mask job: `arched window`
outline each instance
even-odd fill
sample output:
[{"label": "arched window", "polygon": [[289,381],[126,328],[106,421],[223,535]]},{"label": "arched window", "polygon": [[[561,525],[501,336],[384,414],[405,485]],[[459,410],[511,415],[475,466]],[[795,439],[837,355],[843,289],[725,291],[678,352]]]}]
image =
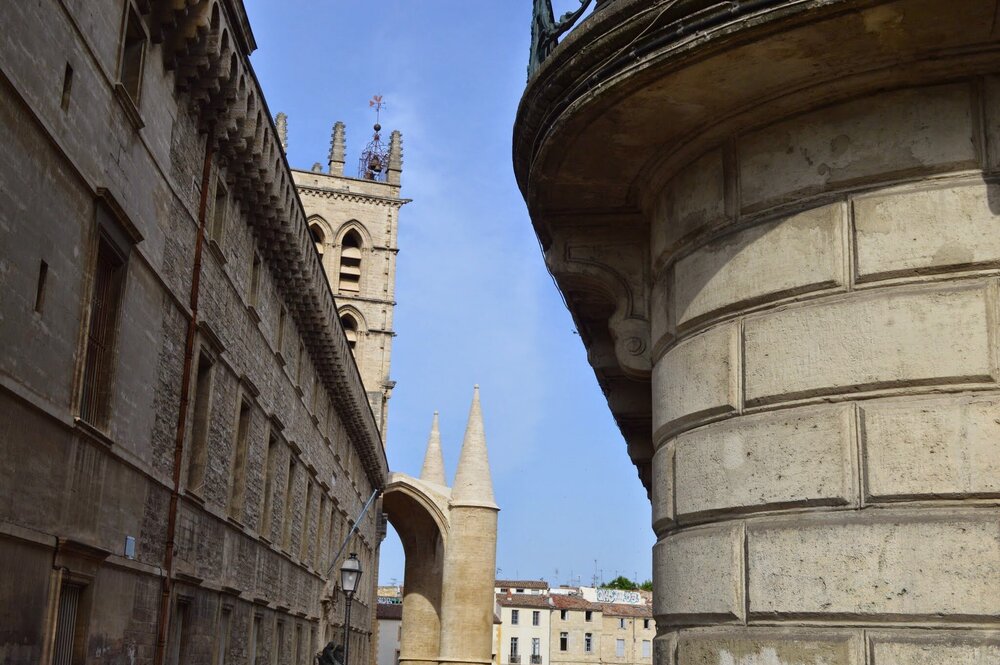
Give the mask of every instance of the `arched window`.
[{"label": "arched window", "polygon": [[356,293],[360,291],[361,263],[362,255],[361,251],[362,241],[358,231],[351,229],[343,238],[341,245],[339,280],[338,291],[343,292],[351,292]]},{"label": "arched window", "polygon": [[358,321],[350,314],[345,313],[341,317],[341,322],[347,338],[349,346],[352,351],[356,348],[358,337]]},{"label": "arched window", "polygon": [[315,245],[316,249],[320,256],[324,254],[325,234],[319,224],[313,223],[308,226],[311,238]]}]

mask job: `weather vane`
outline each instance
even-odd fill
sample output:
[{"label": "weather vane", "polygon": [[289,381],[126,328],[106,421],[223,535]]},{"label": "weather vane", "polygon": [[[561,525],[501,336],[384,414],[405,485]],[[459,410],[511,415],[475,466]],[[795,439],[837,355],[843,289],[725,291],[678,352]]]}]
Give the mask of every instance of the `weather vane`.
[{"label": "weather vane", "polygon": [[361,155],[359,166],[359,177],[368,180],[382,181],[386,180],[386,169],[388,162],[388,147],[382,144],[381,137],[380,112],[386,105],[381,95],[374,95],[369,102],[369,107],[374,109],[376,113],[376,121],[373,127],[374,131],[372,140],[365,148]]}]

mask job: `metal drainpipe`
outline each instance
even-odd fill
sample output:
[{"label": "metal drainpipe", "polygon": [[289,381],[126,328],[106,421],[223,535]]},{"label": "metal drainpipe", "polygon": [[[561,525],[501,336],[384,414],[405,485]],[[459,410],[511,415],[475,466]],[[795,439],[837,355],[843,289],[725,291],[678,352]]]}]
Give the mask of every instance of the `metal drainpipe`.
[{"label": "metal drainpipe", "polygon": [[181,471],[194,351],[197,327],[202,255],[206,222],[206,211],[213,152],[211,142],[213,133],[210,129],[207,136],[198,213],[198,220],[189,305],[191,312],[186,335],[184,362],[174,450],[173,485],[169,502],[161,599],[158,623],[158,635],[154,659],[154,665],[163,665],[165,660],[169,623],[168,619],[172,589],[172,579],[177,513],[180,494]]}]

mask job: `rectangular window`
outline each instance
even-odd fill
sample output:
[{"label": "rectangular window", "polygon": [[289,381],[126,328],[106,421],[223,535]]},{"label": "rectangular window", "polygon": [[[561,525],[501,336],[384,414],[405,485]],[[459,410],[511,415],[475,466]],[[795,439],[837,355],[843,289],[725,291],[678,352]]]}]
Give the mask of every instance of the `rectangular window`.
[{"label": "rectangular window", "polygon": [[626,625],[626,620],[623,618],[619,618],[619,629],[625,629]]},{"label": "rectangular window", "polygon": [[118,72],[119,81],[135,106],[138,107],[140,98],[145,53],[146,49],[146,37],[139,14],[130,2],[126,2],[126,14]]},{"label": "rectangular window", "polygon": [[174,605],[174,611],[169,628],[167,660],[168,665],[184,665],[188,662],[189,640],[190,636],[189,605],[188,601],[177,600]]},{"label": "rectangular window", "polygon": [[643,658],[651,658],[651,640],[642,640],[642,649],[641,653]]},{"label": "rectangular window", "polygon": [[264,637],[262,629],[262,617],[256,614],[253,619],[249,644],[249,656],[247,661],[248,665],[261,665],[261,655],[265,652]]},{"label": "rectangular window", "polygon": [[80,405],[80,419],[100,429],[106,428],[109,412],[112,376],[115,362],[114,352],[126,267],[123,256],[103,233],[99,234],[97,257],[93,280],[93,288],[90,300],[90,316],[84,364],[83,381]]},{"label": "rectangular window", "polygon": [[593,651],[593,640],[592,633],[585,633],[584,644],[584,648],[585,652],[590,653]]},{"label": "rectangular window", "polygon": [[221,243],[224,232],[228,201],[227,190],[223,182],[222,178],[217,176],[211,229],[210,236],[217,244]]},{"label": "rectangular window", "polygon": [[271,539],[273,506],[274,482],[278,461],[277,457],[278,447],[278,439],[273,430],[270,434],[263,467],[265,475],[260,523],[260,532],[263,537]]},{"label": "rectangular window", "polygon": [[314,557],[314,567],[321,572],[326,572],[323,566],[322,545],[327,540],[327,531],[329,527],[328,520],[327,497],[321,490],[320,492],[317,518],[318,522],[316,534]]},{"label": "rectangular window", "polygon": [[624,657],[625,653],[625,639],[616,639],[616,657]]},{"label": "rectangular window", "polygon": [[84,651],[83,646],[85,639],[85,624],[81,621],[83,613],[80,607],[83,587],[79,585],[70,583],[61,584],[57,615],[53,657],[53,665],[72,665],[83,662]]},{"label": "rectangular window", "polygon": [[260,280],[260,275],[261,261],[258,255],[254,253],[252,261],[250,286],[249,303],[251,307],[257,307],[258,303]]},{"label": "rectangular window", "polygon": [[532,625],[535,626],[539,626],[540,624],[540,611],[533,611],[532,614]]},{"label": "rectangular window", "polygon": [[213,362],[209,355],[202,351],[198,356],[197,372],[195,384],[194,407],[192,415],[192,429],[190,453],[188,462],[187,477],[187,489],[193,491],[200,492],[204,483],[207,461],[208,439],[210,426],[213,379]]},{"label": "rectangular window", "polygon": [[34,311],[41,314],[44,304],[45,289],[47,280],[48,264],[44,260],[40,261],[38,278],[36,286],[36,291],[34,307]]},{"label": "rectangular window", "polygon": [[282,621],[277,621],[276,626],[276,649],[272,650],[272,663],[277,665],[279,658],[283,658],[285,653],[285,623]]},{"label": "rectangular window", "polygon": [[532,657],[538,657],[541,655],[540,644],[540,638],[534,637],[536,638],[532,638]]},{"label": "rectangular window", "polygon": [[519,610],[513,609],[511,612],[511,625],[519,625]]},{"label": "rectangular window", "polygon": [[302,563],[307,562],[310,554],[310,545],[312,541],[310,537],[310,531],[312,512],[312,504],[313,484],[307,476],[306,483],[306,494],[305,503],[303,509],[303,521],[301,533],[300,554],[299,558]]},{"label": "rectangular window", "polygon": [[296,664],[300,663],[300,654],[304,655],[303,635],[302,624],[297,623],[295,627],[295,635],[293,647],[292,662]]},{"label": "rectangular window", "polygon": [[303,374],[303,370],[305,359],[305,351],[303,343],[300,340],[298,347],[296,370],[296,384],[300,387]]},{"label": "rectangular window", "polygon": [[560,613],[560,618],[562,621],[566,621],[568,617],[568,611],[566,610],[561,610]]},{"label": "rectangular window", "polygon": [[[510,637],[510,655],[512,659],[519,657],[518,650],[518,637]],[[515,663],[516,661],[511,660]]]},{"label": "rectangular window", "polygon": [[220,614],[219,625],[215,638],[216,640],[216,651],[213,665],[225,665],[227,661],[230,648],[232,613],[232,607],[223,607]]},{"label": "rectangular window", "polygon": [[585,612],[585,621],[589,622],[592,621],[592,611],[588,610],[586,611]]},{"label": "rectangular window", "polygon": [[650,619],[644,617],[643,622],[643,628],[645,629],[649,629],[650,625]]},{"label": "rectangular window", "polygon": [[285,551],[289,551],[291,540],[291,529],[293,496],[296,471],[296,463],[293,455],[290,455],[288,470],[286,481],[286,487],[284,495],[283,518],[282,546]]},{"label": "rectangular window", "polygon": [[283,352],[283,348],[287,314],[286,308],[283,305],[280,307],[279,314],[277,335],[276,346],[276,350],[279,354]]},{"label": "rectangular window", "polygon": [[240,407],[237,422],[237,426],[231,484],[231,488],[228,513],[231,518],[242,520],[244,512],[244,500],[246,484],[246,467],[248,442],[252,411],[251,404],[244,399],[240,399]]},{"label": "rectangular window", "polygon": [[72,87],[74,70],[70,63],[67,62],[65,66],[63,86],[60,106],[62,111],[68,111],[72,89]]},{"label": "rectangular window", "polygon": [[566,652],[568,649],[568,632],[560,632],[559,647],[559,651]]}]

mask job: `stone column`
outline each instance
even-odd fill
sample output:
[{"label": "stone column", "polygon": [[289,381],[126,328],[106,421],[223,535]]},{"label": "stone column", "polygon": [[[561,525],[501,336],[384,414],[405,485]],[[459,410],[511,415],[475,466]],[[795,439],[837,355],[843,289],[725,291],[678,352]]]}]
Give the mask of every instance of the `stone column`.
[{"label": "stone column", "polygon": [[994,630],[1000,621],[1000,532],[996,500],[1000,495],[1000,401],[998,359],[1000,273],[1000,191],[990,175],[1000,161],[1000,84],[994,77],[883,91],[739,132],[667,177],[652,205],[652,264],[657,267],[652,301],[653,505],[658,663],[813,664],[835,665],[1000,662],[1000,640]]}]

